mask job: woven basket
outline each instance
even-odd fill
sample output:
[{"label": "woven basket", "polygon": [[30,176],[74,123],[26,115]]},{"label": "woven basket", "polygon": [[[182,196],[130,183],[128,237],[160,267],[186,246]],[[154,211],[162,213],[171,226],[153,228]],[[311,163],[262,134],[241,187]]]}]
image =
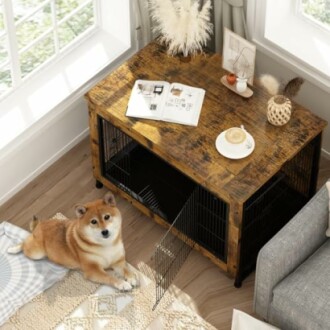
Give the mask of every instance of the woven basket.
[{"label": "woven basket", "polygon": [[290,99],[286,97],[283,95],[276,95],[269,99],[267,107],[267,118],[270,123],[276,126],[281,126],[287,123],[290,119],[292,111],[292,105]]}]

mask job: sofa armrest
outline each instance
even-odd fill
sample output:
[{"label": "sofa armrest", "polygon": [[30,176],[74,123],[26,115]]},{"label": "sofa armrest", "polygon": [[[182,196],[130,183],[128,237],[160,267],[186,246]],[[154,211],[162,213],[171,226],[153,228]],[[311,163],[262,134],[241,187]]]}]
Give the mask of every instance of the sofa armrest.
[{"label": "sofa armrest", "polygon": [[270,306],[272,300],[273,290],[275,286],[305,260],[316,250],[322,245],[327,238],[325,234],[327,229],[329,214],[329,199],[325,184],[302,209],[266,244],[262,248],[259,252],[257,260],[254,296],[254,309],[257,314],[267,320]]}]

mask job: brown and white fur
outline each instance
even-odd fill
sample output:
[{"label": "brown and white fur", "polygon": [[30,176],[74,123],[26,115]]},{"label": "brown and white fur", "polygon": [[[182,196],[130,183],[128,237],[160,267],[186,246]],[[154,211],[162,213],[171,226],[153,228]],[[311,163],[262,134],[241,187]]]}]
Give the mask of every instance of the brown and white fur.
[{"label": "brown and white fur", "polygon": [[[32,259],[37,260],[47,257],[50,260],[58,264],[71,269],[80,269],[83,271],[85,278],[98,283],[110,285],[120,290],[127,291],[138,284],[136,276],[129,268],[126,261],[124,246],[122,240],[121,225],[122,221],[120,212],[116,206],[114,195],[110,192],[105,195],[104,199],[100,199],[83,205],[77,205],[75,209],[77,218],[64,220],[52,219],[41,221],[34,219],[30,226],[32,233],[27,237],[25,241],[18,245],[8,249],[8,253],[18,253],[23,251],[26,256]],[[113,275],[107,272],[108,269],[112,269],[119,277]]]}]

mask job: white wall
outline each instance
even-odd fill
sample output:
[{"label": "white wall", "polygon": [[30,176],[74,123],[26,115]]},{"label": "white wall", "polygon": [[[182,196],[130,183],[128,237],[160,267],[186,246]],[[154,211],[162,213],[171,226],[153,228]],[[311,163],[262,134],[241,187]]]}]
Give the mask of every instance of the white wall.
[{"label": "white wall", "polygon": [[36,130],[33,134],[26,132],[26,135],[8,152],[6,156],[1,159],[0,164],[1,181],[0,190],[0,205],[6,201],[65,153],[84,138],[88,133],[88,115],[85,102],[80,98],[60,114],[45,124],[40,130]]},{"label": "white wall", "polygon": [[[326,120],[330,125],[330,91],[327,92],[305,80],[304,84],[295,99],[296,102],[307,108],[320,117]],[[279,63],[265,54],[258,51],[256,59],[256,74],[259,75],[265,73],[271,74],[284,82],[297,76],[295,73],[282,64]],[[328,125],[324,131],[322,145],[322,155],[330,159],[330,126]]]}]

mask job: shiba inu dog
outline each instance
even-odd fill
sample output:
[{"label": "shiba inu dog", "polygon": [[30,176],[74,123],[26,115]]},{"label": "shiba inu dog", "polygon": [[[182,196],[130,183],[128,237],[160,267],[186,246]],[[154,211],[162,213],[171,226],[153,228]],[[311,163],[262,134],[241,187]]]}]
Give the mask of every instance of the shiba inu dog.
[{"label": "shiba inu dog", "polygon": [[[46,257],[55,263],[71,269],[81,269],[86,279],[102,284],[110,285],[122,291],[128,291],[138,285],[137,277],[129,268],[125,258],[125,252],[122,240],[121,226],[122,222],[121,214],[116,205],[115,199],[113,194],[109,192],[101,199],[82,205],[77,205],[75,208],[77,218],[64,220],[52,219],[41,221],[34,219],[30,226],[32,233],[28,236],[24,242],[8,249],[8,253],[18,253],[22,251],[28,257],[35,260],[38,260]],[[111,268],[117,276],[105,272]]]}]

